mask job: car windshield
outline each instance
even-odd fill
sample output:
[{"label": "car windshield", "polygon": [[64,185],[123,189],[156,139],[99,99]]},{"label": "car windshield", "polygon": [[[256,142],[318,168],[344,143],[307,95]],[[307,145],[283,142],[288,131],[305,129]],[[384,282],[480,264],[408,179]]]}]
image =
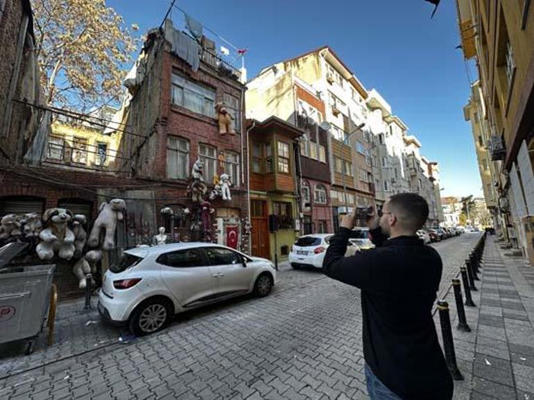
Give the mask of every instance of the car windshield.
[{"label": "car windshield", "polygon": [[121,272],[127,269],[128,268],[132,267],[139,263],[143,258],[141,257],[126,253],[124,253],[117,263],[112,264],[109,269],[113,272],[116,273]]},{"label": "car windshield", "polygon": [[298,238],[294,245],[302,247],[316,246],[321,244],[321,238],[317,237],[309,236],[304,236],[306,237],[302,237]]}]

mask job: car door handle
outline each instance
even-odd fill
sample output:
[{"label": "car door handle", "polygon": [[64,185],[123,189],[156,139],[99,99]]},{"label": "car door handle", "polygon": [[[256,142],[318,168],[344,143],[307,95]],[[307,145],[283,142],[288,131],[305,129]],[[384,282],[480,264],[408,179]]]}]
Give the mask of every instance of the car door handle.
[{"label": "car door handle", "polygon": [[225,275],[222,273],[216,273],[211,276],[218,278],[216,277],[221,277]]}]

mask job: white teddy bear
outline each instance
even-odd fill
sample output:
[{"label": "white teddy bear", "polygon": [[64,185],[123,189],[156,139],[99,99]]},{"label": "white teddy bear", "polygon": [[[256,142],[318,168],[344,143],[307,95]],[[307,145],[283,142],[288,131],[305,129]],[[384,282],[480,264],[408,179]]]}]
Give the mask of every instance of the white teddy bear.
[{"label": "white teddy bear", "polygon": [[[91,266],[84,256],[75,263],[73,267],[73,274],[78,278],[79,284],[79,288],[82,289],[86,288],[87,284],[87,275],[94,272],[91,267]],[[91,276],[91,280],[93,287],[95,283]]]},{"label": "white teddy bear", "polygon": [[115,232],[117,224],[117,221],[122,221],[124,218],[123,212],[126,211],[126,202],[122,199],[112,199],[109,203],[104,202],[100,205],[98,218],[95,221],[88,240],[88,245],[93,248],[98,247],[100,240],[100,235],[101,229],[105,229],[105,235],[102,247],[105,250],[110,250],[115,248]]},{"label": "white teddy bear", "polygon": [[4,240],[9,238],[13,236],[19,236],[22,234],[21,229],[21,225],[18,216],[15,214],[7,214],[2,217],[0,221],[0,240]]},{"label": "white teddy bear", "polygon": [[74,233],[68,228],[68,224],[72,217],[71,211],[63,208],[47,209],[43,215],[43,221],[47,227],[40,232],[39,237],[41,240],[36,249],[38,256],[41,260],[49,260],[53,258],[56,252],[61,259],[69,260],[73,257],[75,249],[74,243],[75,239]]},{"label": "white teddy bear", "polygon": [[220,177],[220,183],[222,195],[222,199],[225,200],[231,200],[230,186],[232,185],[229,174],[223,173]]}]

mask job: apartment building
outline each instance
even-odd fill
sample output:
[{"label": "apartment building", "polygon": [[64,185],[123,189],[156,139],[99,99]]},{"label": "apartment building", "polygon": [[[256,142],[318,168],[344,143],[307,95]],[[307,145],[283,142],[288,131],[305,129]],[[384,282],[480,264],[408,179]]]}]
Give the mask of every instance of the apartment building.
[{"label": "apartment building", "polygon": [[[458,21],[465,59],[476,59],[480,84],[475,89],[479,98],[472,97],[472,103],[480,102],[479,110],[469,111],[473,117],[470,121],[480,125],[488,133],[480,136],[490,138],[486,143],[490,161],[494,163],[495,174],[491,177],[496,190],[500,224],[500,234],[513,245],[525,251],[530,245],[526,239],[525,225],[528,221],[528,217],[534,215],[534,178],[531,154],[534,144],[531,137],[534,130],[534,31],[534,13],[530,1],[478,0],[457,0]],[[491,197],[486,197],[487,204],[493,204]],[[485,195],[491,195],[491,191],[485,190]]]}]

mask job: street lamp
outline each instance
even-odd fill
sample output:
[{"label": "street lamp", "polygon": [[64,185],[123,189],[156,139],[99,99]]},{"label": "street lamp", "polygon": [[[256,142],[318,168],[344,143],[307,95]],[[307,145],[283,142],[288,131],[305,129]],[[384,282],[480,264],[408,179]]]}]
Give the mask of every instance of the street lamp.
[{"label": "street lamp", "polygon": [[[346,188],[345,173],[345,160],[343,160],[342,171],[343,191],[344,197],[345,211],[348,215],[347,198]],[[355,134],[360,132],[365,125],[365,123],[361,123],[361,124],[354,128],[350,133],[344,137],[343,143],[350,146],[349,142],[351,137]],[[319,127],[326,131],[330,131],[332,125],[326,121],[322,121]]]}]

